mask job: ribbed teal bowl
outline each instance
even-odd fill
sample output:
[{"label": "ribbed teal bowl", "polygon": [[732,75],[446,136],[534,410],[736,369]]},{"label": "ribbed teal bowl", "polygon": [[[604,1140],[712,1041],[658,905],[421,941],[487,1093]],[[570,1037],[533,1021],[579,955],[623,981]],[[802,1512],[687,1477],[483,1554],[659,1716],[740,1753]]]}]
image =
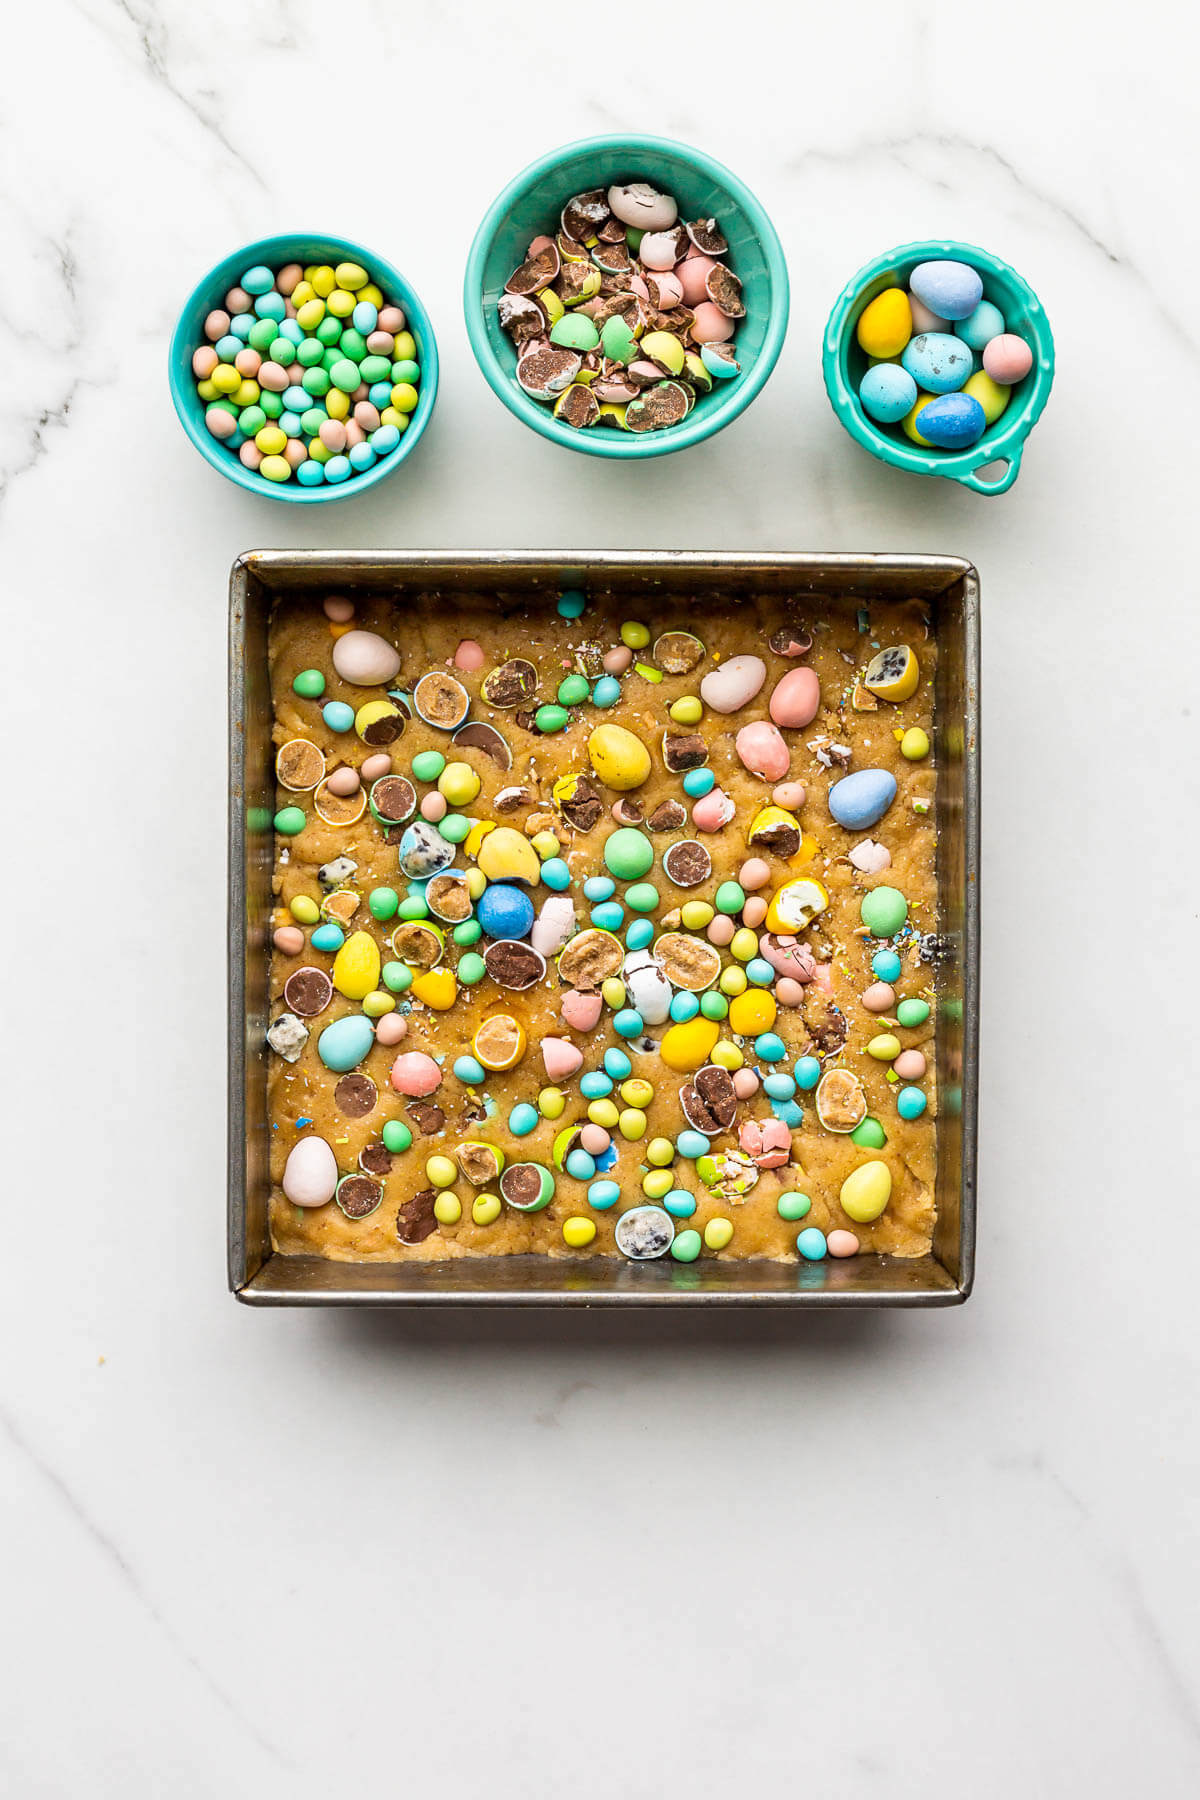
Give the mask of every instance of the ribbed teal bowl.
[{"label": "ribbed teal bowl", "polygon": [[[248,491],[270,500],[309,504],[335,501],[359,495],[394,473],[419,441],[436,402],[439,366],[436,342],[429,316],[411,285],[400,272],[372,251],[352,241],[328,235],[291,233],[260,240],[234,251],[203,276],[184,305],[169,348],[169,381],[173,404],[186,433],[205,460],[222,475]],[[383,290],[387,300],[402,307],[416,344],[421,371],[418,403],[397,448],[367,471],[339,484],[305,488],[293,481],[274,483],[243,466],[236,454],[212,437],[204,423],[205,404],[198,396],[191,366],[192,351],[204,341],[203,322],[245,271],[260,263],[275,270],[293,261],[305,266],[316,263],[337,263],[344,260],[360,263]]]},{"label": "ribbed teal bowl", "polygon": [[[680,450],[714,435],[744,411],[764,386],[775,365],[786,334],[790,289],[784,253],[772,222],[754,195],[735,175],[699,150],[656,137],[611,135],[583,140],[549,152],[514,178],[492,204],[478,228],[468,258],[464,283],[464,311],[471,348],[490,387],[515,416],[555,444],[587,454],[620,459],[657,456]],[[576,429],[554,420],[551,409],[532,400],[515,381],[515,349],[499,323],[496,307],[506,281],[523,260],[533,237],[555,231],[563,203],[578,191],[643,178],[677,198],[682,219],[715,216],[729,243],[729,265],[742,281],[747,311],[733,340],[743,373],[699,397],[693,411],[678,426],[638,435],[604,427]]]},{"label": "ribbed teal bowl", "polygon": [[[860,269],[839,296],[826,325],[823,353],[824,382],[833,410],[851,437],[880,461],[918,474],[944,476],[986,496],[1002,493],[1012,486],[1019,474],[1024,443],[1045,407],[1053,381],[1055,350],[1049,322],[1035,293],[1016,271],[986,250],[967,244],[943,240],[911,243],[891,250]],[[1008,330],[1029,341],[1035,358],[1029,374],[1016,385],[1004,414],[976,443],[959,452],[923,447],[867,417],[858,399],[858,389],[869,362],[857,342],[856,325],[863,310],[884,288],[907,285],[913,269],[923,261],[941,259],[962,260],[977,269],[984,282],[984,297],[1000,307]],[[1005,465],[994,480],[983,479],[977,471],[999,462]]]}]

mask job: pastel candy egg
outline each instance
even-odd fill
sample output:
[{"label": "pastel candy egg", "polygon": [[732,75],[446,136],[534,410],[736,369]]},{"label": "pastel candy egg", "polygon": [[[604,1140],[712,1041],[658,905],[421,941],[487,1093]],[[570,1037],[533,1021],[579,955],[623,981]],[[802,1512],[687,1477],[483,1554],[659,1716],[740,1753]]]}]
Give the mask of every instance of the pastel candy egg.
[{"label": "pastel candy egg", "polygon": [[678,1072],[691,1072],[705,1065],[720,1036],[720,1028],[717,1022],[699,1016],[689,1021],[672,1025],[660,1043],[660,1058],[667,1067]]},{"label": "pastel candy egg", "polygon": [[790,766],[790,751],[776,726],[765,721],[756,721],[740,729],[735,740],[736,753],[747,770],[767,780],[776,781],[787,773]]},{"label": "pastel candy egg", "polygon": [[935,260],[918,264],[909,277],[909,289],[929,309],[943,319],[954,321],[965,319],[976,309],[983,297],[982,279],[977,272],[967,264],[956,260]]},{"label": "pastel candy egg", "polygon": [[692,814],[692,822],[696,830],[708,833],[720,831],[735,816],[736,804],[720,787],[715,787],[696,801]]},{"label": "pastel candy egg", "polygon": [[901,423],[904,433],[913,442],[929,448],[929,440],[924,437],[918,428],[917,422],[924,410],[932,403],[934,396],[927,394],[922,394],[910,412]]},{"label": "pastel candy egg", "polygon": [[1009,402],[1011,389],[994,381],[984,370],[980,369],[973,374],[961,390],[962,394],[975,400],[982,406],[986,424],[990,426],[1002,416]]},{"label": "pastel candy egg", "polygon": [[552,956],[565,945],[574,932],[576,922],[574,902],[566,894],[553,894],[543,903],[530,934],[530,943],[544,957]]},{"label": "pastel candy egg", "polygon": [[547,1035],[541,1042],[541,1052],[547,1077],[552,1083],[567,1079],[577,1072],[583,1061],[583,1052],[569,1040]]},{"label": "pastel candy egg", "polygon": [[324,1139],[314,1136],[307,1136],[300,1139],[289,1153],[281,1181],[283,1192],[293,1204],[306,1208],[320,1207],[331,1199],[338,1181],[338,1167],[333,1151]]},{"label": "pastel candy egg", "polygon": [[790,670],[782,676],[772,692],[769,703],[770,716],[777,724],[790,729],[802,729],[808,726],[815,717],[820,705],[820,684],[816,671],[807,665]]},{"label": "pastel candy egg", "polygon": [[484,933],[495,939],[514,939],[523,937],[531,930],[536,912],[533,903],[523,890],[509,883],[497,882],[487,888],[477,903],[476,916]]},{"label": "pastel candy egg", "polygon": [[338,951],[333,964],[332,979],[334,987],[348,999],[362,1000],[378,986],[381,964],[379,948],[374,938],[367,932],[360,930],[353,932]]},{"label": "pastel candy egg", "polygon": [[654,271],[667,271],[673,268],[676,256],[676,240],[674,232],[664,231],[648,231],[641,241],[638,251],[638,258],[644,267]]},{"label": "pastel candy egg", "polygon": [[461,640],[454,654],[454,664],[458,669],[468,672],[476,671],[483,667],[485,660],[485,655],[480,645],[474,640]]},{"label": "pastel candy egg", "polygon": [[860,385],[859,398],[864,411],[873,419],[881,423],[894,423],[899,421],[911,410],[918,397],[917,383],[907,370],[895,364],[885,362],[868,369]]},{"label": "pastel candy egg", "polygon": [[621,223],[648,232],[664,231],[675,224],[678,214],[677,204],[673,196],[657,191],[646,182],[612,185],[607,192],[607,202],[610,210]]},{"label": "pastel candy egg", "polygon": [[356,1067],[367,1054],[374,1042],[374,1028],[371,1020],[364,1015],[352,1014],[336,1021],[322,1030],[317,1043],[318,1054],[325,1067],[335,1072],[344,1073]]},{"label": "pastel candy egg", "polygon": [[478,866],[490,881],[521,881],[535,886],[540,878],[541,865],[536,851],[525,836],[511,827],[498,827],[487,833],[480,845],[477,857]]},{"label": "pastel candy egg", "polygon": [[908,295],[901,287],[893,286],[880,293],[868,304],[859,318],[856,333],[859,345],[870,356],[886,358],[899,354],[912,335],[912,315]]},{"label": "pastel candy egg", "polygon": [[706,300],[695,306],[692,330],[693,341],[702,345],[725,342],[733,335],[736,321],[723,313],[716,305]]},{"label": "pastel candy egg", "polygon": [[740,654],[732,657],[705,675],[700,684],[700,695],[705,705],[722,714],[731,714],[746,705],[757,696],[765,683],[767,671],[763,659],[751,654]]},{"label": "pastel candy egg", "polygon": [[920,432],[930,445],[950,449],[962,449],[978,441],[986,428],[986,416],[981,402],[963,393],[946,393],[935,398],[920,414]]},{"label": "pastel candy egg", "polygon": [[1032,349],[1024,339],[1012,333],[1006,333],[991,340],[984,348],[982,355],[984,371],[998,384],[1009,386],[1022,379],[1031,370],[1033,358]]},{"label": "pastel candy egg", "polygon": [[989,341],[1005,332],[1006,327],[1004,318],[998,307],[983,299],[967,317],[956,322],[953,327],[954,333],[973,350],[981,353]]},{"label": "pastel candy egg", "polygon": [[738,874],[738,880],[744,891],[751,892],[766,885],[771,877],[770,866],[763,858],[751,857],[742,864]]},{"label": "pastel candy egg", "polygon": [[958,338],[948,334],[928,333],[913,338],[903,351],[901,359],[902,368],[910,374],[921,389],[934,394],[943,394],[956,391],[962,387],[973,371],[973,355]]},{"label": "pastel candy egg", "polygon": [[952,328],[951,322],[930,310],[910,291],[909,297],[914,333],[948,331]]},{"label": "pastel candy egg", "polygon": [[407,1033],[407,1021],[399,1012],[393,1011],[382,1016],[376,1021],[375,1034],[377,1043],[386,1046],[393,1046],[401,1042]]},{"label": "pastel candy egg", "polygon": [[884,816],[896,795],[897,784],[894,776],[888,771],[880,769],[864,769],[845,776],[830,787],[828,798],[829,809],[833,818],[847,830],[863,830],[875,824]]},{"label": "pastel candy egg", "polygon": [[383,685],[395,678],[401,666],[400,653],[376,633],[353,628],[336,639],[333,646],[332,657],[334,668],[342,679],[355,686]]},{"label": "pastel candy egg", "polygon": [[638,1012],[646,1025],[662,1024],[669,1017],[672,998],[672,988],[660,961],[646,949],[627,955],[622,972],[628,1004]]},{"label": "pastel candy egg", "polygon": [[560,1009],[564,1022],[572,1029],[585,1033],[594,1030],[599,1022],[603,1005],[602,996],[598,993],[571,988],[563,996]]},{"label": "pastel candy egg", "polygon": [[400,1055],[393,1062],[389,1077],[392,1087],[396,1092],[409,1097],[426,1097],[436,1091],[442,1079],[441,1070],[435,1060],[424,1052],[411,1051]]},{"label": "pastel candy egg", "polygon": [[588,739],[588,755],[594,772],[605,785],[618,791],[627,791],[642,785],[651,773],[651,760],[649,750],[641,740],[625,728],[610,723],[594,728]]},{"label": "pastel candy egg", "polygon": [[[788,782],[776,787],[771,795],[773,803],[783,809],[794,812],[804,805],[806,798],[806,788],[802,782]],[[743,874],[742,885],[747,885]]]},{"label": "pastel candy egg", "polygon": [[856,1223],[870,1223],[880,1217],[889,1202],[892,1186],[892,1177],[887,1164],[878,1159],[873,1159],[854,1169],[842,1184],[839,1197],[843,1212]]},{"label": "pastel candy egg", "polygon": [[860,903],[860,916],[863,923],[874,937],[882,939],[894,936],[903,926],[908,916],[908,906],[906,898],[898,889],[889,885],[880,885],[865,894]]},{"label": "pastel candy egg", "polygon": [[687,259],[678,265],[675,272],[681,286],[684,304],[693,308],[708,299],[706,283],[707,276],[716,265],[714,258],[703,255],[699,255]]},{"label": "pastel candy egg", "polygon": [[826,1247],[830,1256],[837,1258],[845,1258],[857,1254],[860,1246],[858,1236],[844,1229],[836,1229],[829,1233],[826,1242]]},{"label": "pastel candy egg", "polygon": [[865,1009],[873,1013],[885,1013],[890,1011],[895,1003],[895,992],[890,984],[880,981],[871,985],[861,996],[861,1002]]},{"label": "pastel candy egg", "polygon": [[916,1049],[906,1049],[894,1060],[892,1067],[897,1076],[906,1081],[920,1080],[926,1072],[927,1062],[924,1053]]}]

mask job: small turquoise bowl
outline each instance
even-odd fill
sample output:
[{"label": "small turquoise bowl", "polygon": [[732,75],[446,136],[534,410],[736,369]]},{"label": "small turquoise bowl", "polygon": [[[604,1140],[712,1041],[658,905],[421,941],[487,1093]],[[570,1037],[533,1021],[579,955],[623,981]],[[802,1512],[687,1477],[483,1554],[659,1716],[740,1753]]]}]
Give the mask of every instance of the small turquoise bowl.
[{"label": "small turquoise bowl", "polygon": [[[832,407],[850,436],[880,461],[916,473],[950,478],[983,495],[1004,493],[1018,478],[1024,442],[1043,411],[1053,382],[1055,351],[1050,325],[1036,295],[1019,274],[1008,265],[978,246],[948,241],[915,242],[893,249],[860,269],[840,295],[826,325],[823,355],[824,380]],[[895,435],[865,415],[858,398],[858,389],[869,362],[857,342],[856,324],[866,305],[888,286],[907,287],[912,270],[925,260],[956,259],[975,267],[984,281],[984,296],[1000,308],[1008,330],[1030,343],[1035,361],[1028,375],[1016,385],[1004,414],[974,444],[959,452],[925,447]],[[991,481],[977,471],[1000,462],[1006,465]]]},{"label": "small turquoise bowl", "polygon": [[[436,341],[429,318],[417,294],[400,272],[376,254],[349,240],[318,234],[287,234],[256,241],[233,252],[210,270],[193,291],[184,306],[172,338],[169,355],[170,392],[177,415],[194,446],[214,469],[246,490],[269,499],[304,504],[328,502],[358,495],[393,474],[421,437],[436,401],[439,368]],[[291,262],[304,265],[353,261],[363,265],[385,293],[387,300],[401,307],[416,343],[421,372],[418,403],[397,448],[367,471],[339,484],[305,488],[292,481],[275,483],[246,468],[234,453],[211,436],[204,422],[205,404],[198,396],[191,366],[193,350],[204,341],[204,320],[210,311],[223,305],[225,295],[245,271],[260,263],[276,270]]]},{"label": "small turquoise bowl", "polygon": [[[514,178],[492,204],[478,228],[468,257],[464,285],[464,310],[471,349],[490,387],[515,416],[555,444],[587,454],[619,459],[660,456],[713,437],[748,407],[772,373],[785,337],[789,306],[789,286],[784,252],[772,222],[752,193],[731,172],[699,150],[656,137],[611,135],[583,140],[549,152]],[[678,426],[638,435],[599,426],[583,430],[557,423],[550,409],[527,396],[515,380],[515,348],[500,326],[496,307],[507,280],[524,259],[533,237],[554,231],[563,205],[576,192],[643,178],[677,198],[682,219],[715,216],[729,244],[729,265],[742,281],[748,316],[739,322],[734,342],[743,373],[714,387]]]}]

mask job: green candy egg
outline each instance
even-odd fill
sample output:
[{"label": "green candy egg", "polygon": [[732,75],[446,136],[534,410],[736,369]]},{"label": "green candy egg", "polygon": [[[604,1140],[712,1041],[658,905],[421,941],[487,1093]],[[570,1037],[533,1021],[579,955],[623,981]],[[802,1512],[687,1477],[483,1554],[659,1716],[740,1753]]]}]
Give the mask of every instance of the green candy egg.
[{"label": "green candy egg", "polygon": [[393,909],[400,919],[407,922],[422,921],[429,917],[428,907],[423,895],[415,894],[407,897]]},{"label": "green candy egg", "polygon": [[454,844],[462,843],[469,834],[472,827],[469,819],[462,815],[451,813],[444,818],[438,826],[439,833],[448,842]]},{"label": "green candy egg", "polygon": [[603,858],[606,866],[612,875],[622,881],[636,881],[653,867],[655,855],[653,844],[646,834],[634,827],[621,827],[611,834],[604,843]]},{"label": "green candy egg", "polygon": [[923,1000],[914,997],[902,1000],[896,1010],[896,1017],[900,1025],[906,1027],[914,1027],[923,1024],[928,1018],[931,1010],[929,1004]]},{"label": "green candy egg", "polygon": [[635,912],[648,913],[654,911],[660,903],[660,897],[657,889],[652,883],[640,882],[628,888],[625,894],[625,903]]},{"label": "green candy egg", "polygon": [[374,918],[381,921],[389,920],[395,915],[400,904],[399,896],[395,889],[388,886],[374,888],[368,898],[369,910]]},{"label": "green candy egg", "polygon": [[318,669],[312,668],[300,671],[293,681],[293,691],[300,697],[312,699],[320,698],[324,694],[326,683],[324,674]]},{"label": "green candy egg", "polygon": [[588,699],[590,690],[587,678],[580,674],[570,674],[563,679],[557,690],[557,699],[564,706],[577,705]]},{"label": "green candy egg", "polygon": [[274,826],[277,833],[286,836],[296,835],[303,830],[307,822],[306,815],[302,809],[296,806],[285,806],[274,815]]},{"label": "green candy egg", "polygon": [[557,346],[573,349],[585,354],[596,348],[601,340],[600,334],[592,320],[585,315],[567,311],[555,324],[549,334],[551,343]]},{"label": "green candy egg", "polygon": [[418,753],[413,759],[411,765],[412,775],[421,782],[435,782],[445,769],[447,759],[437,750],[429,750]]},{"label": "green candy egg", "polygon": [[777,1202],[777,1211],[780,1217],[788,1221],[796,1221],[806,1216],[810,1210],[812,1202],[809,1196],[796,1191],[786,1191],[779,1196]]},{"label": "green candy egg", "polygon": [[411,969],[401,961],[389,961],[382,966],[381,977],[384,985],[390,992],[397,993],[406,991],[411,985],[413,978]]},{"label": "green candy egg", "polygon": [[700,1010],[703,1017],[713,1021],[721,1021],[727,1017],[729,1008],[728,1001],[723,994],[715,991],[708,991],[703,994],[700,1001]]},{"label": "green candy egg", "polygon": [[461,947],[465,947],[477,943],[482,934],[482,927],[478,919],[470,918],[455,926],[452,933],[453,942]]},{"label": "green candy egg", "polygon": [[569,715],[565,707],[557,704],[544,704],[537,709],[534,720],[537,730],[546,736],[562,731],[569,721]]},{"label": "green candy egg", "polygon": [[730,880],[722,883],[717,890],[714,902],[717,911],[732,916],[740,914],[746,902],[745,892],[738,882]]},{"label": "green candy egg", "polygon": [[473,986],[483,979],[487,971],[483,958],[473,951],[469,951],[459,959],[457,967],[457,977],[460,983],[469,986]]},{"label": "green candy egg", "polygon": [[908,904],[903,894],[896,888],[884,885],[876,888],[864,895],[860,905],[860,916],[863,923],[874,936],[880,938],[891,937],[902,928],[908,916]]},{"label": "green candy egg", "polygon": [[885,1132],[879,1120],[872,1116],[866,1116],[850,1135],[851,1140],[857,1147],[877,1149],[882,1148],[887,1141]]},{"label": "green candy egg", "polygon": [[389,1152],[398,1153],[408,1149],[413,1141],[412,1132],[402,1120],[392,1119],[385,1122],[382,1131],[382,1139],[385,1147]]}]

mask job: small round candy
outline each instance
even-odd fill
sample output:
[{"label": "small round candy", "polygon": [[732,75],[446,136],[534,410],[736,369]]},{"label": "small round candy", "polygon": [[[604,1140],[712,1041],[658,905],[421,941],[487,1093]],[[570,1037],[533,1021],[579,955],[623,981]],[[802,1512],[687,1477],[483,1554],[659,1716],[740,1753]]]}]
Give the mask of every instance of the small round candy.
[{"label": "small round candy", "polygon": [[746,895],[740,883],[731,880],[723,882],[718,888],[714,900],[717,912],[733,916],[740,914],[745,904]]},{"label": "small round candy", "polygon": [[584,881],[583,892],[585,898],[593,902],[603,902],[611,898],[615,891],[615,883],[609,878],[605,876],[593,876]]},{"label": "small round candy", "polygon": [[931,1009],[929,1003],[917,997],[910,997],[901,1001],[896,1010],[896,1017],[900,1025],[909,1028],[921,1025],[929,1018]]},{"label": "small round candy", "polygon": [[908,915],[908,904],[903,894],[894,887],[882,885],[864,895],[860,905],[860,916],[864,925],[877,938],[890,938],[903,927]]},{"label": "small round candy", "polygon": [[700,1001],[695,994],[681,990],[673,996],[669,1010],[672,1021],[682,1023],[697,1016],[700,1010]]},{"label": "small round candy", "polygon": [[700,798],[709,793],[714,788],[716,780],[714,772],[708,768],[698,768],[686,772],[683,778],[682,786],[688,797]]},{"label": "small round candy", "polygon": [[587,1151],[580,1147],[571,1151],[565,1161],[566,1172],[575,1179],[589,1181],[597,1174],[595,1160]]},{"label": "small round candy", "polygon": [[691,1129],[687,1129],[680,1132],[676,1140],[675,1149],[678,1155],[690,1161],[695,1161],[698,1157],[708,1154],[710,1147],[710,1140],[701,1132]]},{"label": "small round candy", "polygon": [[724,995],[710,989],[701,996],[700,1005],[701,1016],[712,1021],[720,1021],[726,1019],[729,1009],[729,1003]]},{"label": "small round candy", "polygon": [[626,891],[625,900],[630,908],[641,913],[648,913],[654,911],[660,903],[660,897],[657,889],[652,883],[640,882],[629,887]]},{"label": "small round candy", "polygon": [[901,755],[908,761],[921,761],[929,755],[931,747],[930,740],[926,732],[918,727],[910,727],[903,734],[900,744]]},{"label": "small round candy", "polygon": [[472,1203],[472,1220],[478,1226],[487,1226],[493,1223],[499,1218],[502,1211],[502,1202],[499,1196],[491,1194],[481,1194],[476,1196]]},{"label": "small round candy", "polygon": [[386,987],[393,992],[405,992],[411,986],[413,978],[411,969],[402,962],[393,960],[384,964],[381,973],[381,977]]},{"label": "small round candy", "polygon": [[873,955],[871,965],[873,972],[882,981],[893,983],[899,978],[902,970],[901,957],[893,949],[881,949]]},{"label": "small round candy", "polygon": [[605,1211],[610,1209],[620,1197],[620,1188],[617,1182],[609,1180],[596,1180],[591,1183],[588,1190],[588,1202],[596,1210]]},{"label": "small round candy", "polygon": [[604,1052],[603,1065],[606,1073],[615,1080],[624,1080],[630,1076],[632,1071],[632,1063],[629,1057],[622,1051],[615,1047],[611,1047]]},{"label": "small round candy", "polygon": [[636,951],[647,947],[654,939],[655,931],[653,923],[645,918],[639,918],[632,921],[625,934],[626,945],[629,950]]},{"label": "small round candy", "polygon": [[597,679],[592,690],[591,697],[592,702],[597,708],[607,709],[616,704],[621,694],[620,682],[610,675],[604,675]]},{"label": "small round candy", "polygon": [[902,1119],[909,1121],[919,1118],[926,1110],[927,1098],[923,1091],[915,1087],[909,1086],[901,1089],[897,1097],[897,1111]]},{"label": "small round candy", "polygon": [[1032,366],[1033,354],[1031,347],[1025,340],[1012,333],[1004,333],[994,338],[983,347],[982,358],[984,371],[996,383],[1003,386],[1011,386],[1028,374]]},{"label": "small round candy", "polygon": [[559,1088],[548,1086],[539,1091],[537,1106],[539,1113],[546,1119],[553,1120],[562,1116],[566,1105],[566,1097]]},{"label": "small round candy", "polygon": [[318,699],[324,694],[326,682],[324,674],[319,669],[311,668],[300,671],[293,680],[293,690],[300,698]]},{"label": "small round candy", "polygon": [[512,1108],[508,1120],[508,1128],[514,1137],[524,1137],[534,1130],[537,1125],[539,1116],[537,1109],[529,1103],[521,1102]]},{"label": "small round candy", "polygon": [[296,806],[285,806],[274,815],[274,826],[277,833],[288,836],[296,835],[305,828],[307,821],[306,815],[302,809]]},{"label": "small round candy", "polygon": [[798,1234],[796,1241],[796,1247],[802,1257],[808,1261],[821,1261],[827,1256],[827,1241],[824,1233],[816,1227],[807,1227]]},{"label": "small round candy", "polygon": [[652,867],[655,859],[654,847],[649,838],[639,829],[625,827],[613,832],[604,843],[603,852],[604,861],[611,874],[624,881],[636,881]]},{"label": "small round candy", "polygon": [[633,1008],[623,1008],[616,1013],[613,1022],[613,1028],[621,1038],[631,1039],[641,1036],[646,1028],[641,1014]]},{"label": "small round candy", "polygon": [[698,724],[703,716],[703,704],[697,695],[684,695],[673,702],[669,709],[670,716],[675,722],[690,725]]},{"label": "small round candy", "polygon": [[414,778],[423,782],[437,781],[446,766],[446,759],[439,751],[429,750],[418,753],[412,760],[411,768]]},{"label": "small round candy", "polygon": [[383,1124],[382,1137],[385,1146],[391,1153],[399,1153],[409,1148],[413,1141],[413,1135],[409,1127],[402,1120],[392,1119]]},{"label": "small round candy", "polygon": [[705,1246],[712,1250],[719,1251],[727,1247],[734,1235],[734,1226],[729,1219],[718,1216],[709,1220],[705,1227],[703,1235]]},{"label": "small round candy", "polygon": [[560,616],[566,619],[578,619],[586,608],[586,597],[581,590],[567,590],[562,593],[557,603],[557,610]]},{"label": "small round candy", "polygon": [[372,890],[368,898],[368,905],[372,916],[381,921],[390,920],[396,913],[400,904],[400,898],[395,889],[389,886],[381,886]]},{"label": "small round candy", "polygon": [[468,805],[478,795],[481,785],[480,777],[470,765],[464,762],[451,762],[445,766],[438,778],[438,788],[451,806],[460,807]]},{"label": "small round candy", "polygon": [[323,709],[322,716],[327,727],[332,731],[339,734],[348,732],[354,727],[354,710],[349,704],[339,701],[334,701],[326,704]]},{"label": "small round candy", "polygon": [[476,985],[485,978],[487,968],[484,959],[476,953],[469,952],[460,959],[457,970],[458,980],[466,986]]},{"label": "small round candy", "polygon": [[556,696],[559,703],[567,707],[578,705],[587,700],[590,690],[587,678],[583,674],[573,673],[563,678],[559,685]]},{"label": "small round candy", "polygon": [[787,1048],[781,1037],[771,1031],[762,1034],[755,1039],[755,1052],[762,1061],[775,1063],[784,1060],[787,1055]]},{"label": "small round candy", "polygon": [[547,703],[537,708],[534,717],[534,723],[537,730],[544,735],[552,735],[564,729],[569,722],[569,715],[565,707],[556,703]]},{"label": "small round candy", "polygon": [[859,399],[863,409],[873,420],[885,424],[896,423],[903,419],[916,403],[918,396],[917,384],[912,374],[897,364],[882,362],[868,369],[860,384]]},{"label": "small round candy", "polygon": [[623,924],[625,916],[624,908],[617,901],[605,901],[594,907],[591,912],[591,923],[598,929],[613,931],[617,929]]},{"label": "small round candy", "polygon": [[458,1080],[468,1085],[477,1085],[486,1081],[486,1072],[473,1056],[464,1055],[457,1058],[453,1065],[453,1073]]},{"label": "small round candy", "polygon": [[602,1098],[611,1093],[613,1088],[613,1081],[599,1069],[584,1073],[580,1081],[580,1093],[587,1099]]},{"label": "small round candy", "polygon": [[693,1216],[696,1210],[696,1201],[693,1195],[686,1190],[674,1188],[661,1197],[661,1203],[666,1211],[674,1217],[685,1218]]},{"label": "small round candy", "polygon": [[543,883],[554,891],[565,891],[571,884],[571,872],[569,866],[560,856],[550,856],[541,866],[541,876]]},{"label": "small round candy", "polygon": [[597,1228],[594,1221],[574,1215],[564,1221],[562,1227],[562,1236],[565,1243],[572,1248],[584,1248],[594,1240]]},{"label": "small round candy", "polygon": [[636,621],[624,621],[620,628],[620,636],[623,644],[629,648],[635,650],[645,648],[650,642],[650,632],[648,627],[643,623]]}]

